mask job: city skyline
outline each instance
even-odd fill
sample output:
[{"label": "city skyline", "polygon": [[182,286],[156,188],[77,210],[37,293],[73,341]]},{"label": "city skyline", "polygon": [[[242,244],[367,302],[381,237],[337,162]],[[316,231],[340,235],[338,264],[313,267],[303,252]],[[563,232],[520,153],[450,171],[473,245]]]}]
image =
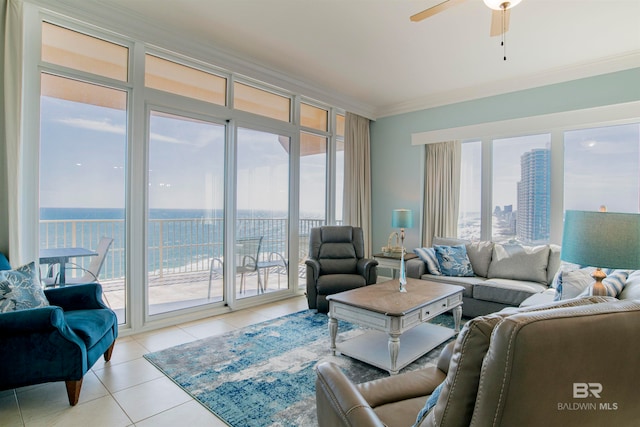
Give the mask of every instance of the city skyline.
[{"label": "city skyline", "polygon": [[[640,200],[640,124],[633,124],[568,131],[563,133],[564,159],[562,170],[563,204],[564,210],[598,210],[603,204],[611,212],[638,212]],[[493,197],[491,206],[493,212],[511,205],[513,211],[518,211],[518,184],[521,180],[521,155],[539,149],[550,149],[550,134],[508,138],[493,141],[492,162],[494,166],[492,180]],[[479,238],[480,234],[481,170],[481,141],[463,143],[461,195],[459,234]],[[494,235],[515,235],[515,220],[509,222],[503,217],[493,215]],[[549,189],[554,185],[550,176]]]},{"label": "city skyline", "polygon": [[[564,132],[564,203],[566,209],[595,210],[603,204],[616,211],[638,211],[640,172],[640,124],[623,125]],[[493,191],[492,210],[495,206],[516,205],[517,191],[514,185],[520,178],[520,154],[535,148],[549,148],[526,136],[495,140],[492,155],[494,164],[502,165],[503,175],[496,177],[495,166],[492,182]],[[461,202],[461,212],[472,213],[480,213],[481,167],[481,150],[480,141],[463,142],[463,156],[461,192],[465,187],[473,189]],[[495,141],[507,142],[496,149]],[[542,134],[540,138],[549,138],[549,134]],[[465,150],[468,158],[465,164]]]}]

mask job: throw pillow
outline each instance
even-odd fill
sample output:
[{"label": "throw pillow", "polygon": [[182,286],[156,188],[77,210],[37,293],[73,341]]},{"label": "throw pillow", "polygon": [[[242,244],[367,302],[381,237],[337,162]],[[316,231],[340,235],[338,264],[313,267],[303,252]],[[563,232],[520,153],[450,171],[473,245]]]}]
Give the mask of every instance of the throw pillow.
[{"label": "throw pillow", "polygon": [[434,248],[415,248],[413,251],[426,265],[429,274],[436,275],[442,275],[439,268],[438,262]]},{"label": "throw pillow", "polygon": [[413,427],[418,427],[422,422],[427,415],[436,404],[444,385],[444,381],[439,384],[427,400],[424,406],[419,413]]},{"label": "throw pillow", "polygon": [[593,268],[580,268],[582,269],[570,270],[560,270],[554,279],[553,285],[556,289],[556,294],[554,299],[557,301],[578,297],[581,293],[591,285],[594,281],[591,275],[594,270]]},{"label": "throw pillow", "polygon": [[631,300],[634,299],[640,300],[640,270],[634,270],[630,272],[624,287],[618,298],[622,300],[627,299]]},{"label": "throw pillow", "polygon": [[[615,270],[612,272],[607,272],[607,276],[602,282],[608,296],[617,298],[620,294],[625,286],[626,281],[629,275],[628,271],[622,270]],[[592,278],[591,282],[582,292],[578,297],[588,296],[592,296],[593,286],[596,281]]]},{"label": "throw pillow", "polygon": [[578,270],[582,268],[579,264],[570,263],[565,261],[561,261],[559,267],[555,273],[550,285],[553,288],[557,288],[558,284],[562,279],[562,275],[566,272]]},{"label": "throw pillow", "polygon": [[465,245],[453,246],[445,246],[435,245],[434,247],[438,261],[438,264],[442,275],[446,276],[469,277],[474,277],[474,272],[467,254]]},{"label": "throw pillow", "polygon": [[541,284],[547,285],[547,268],[550,250],[548,245],[536,246],[510,245],[496,243],[493,248],[492,259],[488,271],[487,278],[498,278],[537,282]]},{"label": "throw pillow", "polygon": [[37,268],[34,261],[14,270],[10,270],[0,271],[0,312],[7,312],[47,306],[49,305],[41,285]]},{"label": "throw pillow", "polygon": [[494,243],[489,241],[478,241],[465,244],[466,250],[474,272],[477,276],[487,277],[492,255]]}]

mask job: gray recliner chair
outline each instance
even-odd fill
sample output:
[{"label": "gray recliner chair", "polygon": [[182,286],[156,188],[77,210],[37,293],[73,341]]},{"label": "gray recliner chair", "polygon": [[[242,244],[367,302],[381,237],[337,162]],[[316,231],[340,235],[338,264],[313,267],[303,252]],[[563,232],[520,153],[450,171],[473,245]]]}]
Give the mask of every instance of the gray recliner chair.
[{"label": "gray recliner chair", "polygon": [[323,226],[318,228],[311,228],[309,242],[309,257],[306,261],[307,298],[310,309],[316,309],[322,313],[328,312],[328,303],[325,296],[376,283],[377,277],[377,260],[364,258],[364,247],[363,232],[360,227],[344,226]]},{"label": "gray recliner chair", "polygon": [[467,322],[455,341],[446,346],[436,366],[428,365],[424,368],[359,384],[352,383],[336,364],[322,361],[317,367],[316,396],[318,427],[404,427],[414,425],[421,427],[500,426],[508,427],[567,426],[638,426],[637,386],[640,381],[638,361],[640,326],[640,300],[619,301],[613,298],[596,296],[564,300],[550,304],[523,308],[507,308],[497,313],[475,318]]}]

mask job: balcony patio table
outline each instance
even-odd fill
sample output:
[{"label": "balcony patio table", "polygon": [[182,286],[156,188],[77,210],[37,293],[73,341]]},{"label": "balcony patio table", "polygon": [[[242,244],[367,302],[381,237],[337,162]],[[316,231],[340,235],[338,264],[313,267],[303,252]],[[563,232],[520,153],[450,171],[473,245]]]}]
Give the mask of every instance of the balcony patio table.
[{"label": "balcony patio table", "polygon": [[72,258],[90,256],[98,256],[97,252],[85,248],[75,247],[63,247],[59,248],[52,248],[40,249],[39,256],[39,260],[40,264],[59,264],[59,285],[64,287],[66,280],[65,267],[67,262]]}]

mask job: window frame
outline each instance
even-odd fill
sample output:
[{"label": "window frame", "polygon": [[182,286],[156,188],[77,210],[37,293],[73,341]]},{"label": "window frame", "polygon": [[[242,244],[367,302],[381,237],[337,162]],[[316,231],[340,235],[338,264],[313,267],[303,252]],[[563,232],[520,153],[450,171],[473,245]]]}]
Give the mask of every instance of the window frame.
[{"label": "window frame", "polygon": [[[336,114],[344,114],[343,110],[292,91],[279,88],[267,82],[256,80],[215,64],[215,62],[226,63],[223,56],[203,61],[200,53],[195,53],[180,45],[174,50],[165,49],[142,39],[138,33],[112,31],[110,23],[74,18],[72,14],[61,15],[32,4],[25,4],[24,30],[29,34],[24,46],[25,109],[30,117],[40,117],[40,76],[42,72],[121,90],[127,92],[127,127],[126,192],[125,210],[126,220],[126,323],[119,326],[122,332],[130,333],[176,322],[172,319],[193,320],[286,297],[280,293],[265,300],[247,301],[226,300],[218,306],[207,305],[151,316],[146,311],[147,301],[146,288],[147,272],[146,261],[147,205],[148,133],[149,127],[147,112],[149,108],[209,122],[227,124],[225,165],[226,175],[235,174],[234,155],[235,134],[237,126],[289,136],[291,147],[289,178],[290,208],[289,248],[292,254],[298,251],[299,144],[300,126],[299,104],[300,100],[328,111],[329,130],[320,133],[329,140],[327,192],[330,201],[335,199],[335,179],[330,175],[335,169],[335,134]],[[43,21],[123,46],[128,47],[127,81],[125,82],[41,61],[41,25]],[[148,54],[225,78],[227,83],[226,106],[218,105],[146,87],[144,77],[146,53]],[[288,122],[233,109],[233,89],[235,81],[290,99],[290,116]],[[25,154],[37,171],[40,135],[37,127],[23,125],[27,147]],[[234,204],[235,185],[228,177],[225,192],[225,224],[235,223]],[[39,192],[37,182],[39,177],[36,172],[28,189],[34,198],[30,202],[34,212],[28,220],[35,225],[40,221],[37,212]],[[287,289],[287,294],[300,294],[297,275],[289,275],[295,279]],[[225,226],[225,242],[233,241],[235,230],[230,225]],[[333,202],[327,202],[327,221],[334,221]],[[317,135],[318,129],[304,129]],[[243,66],[232,63],[241,70]]]},{"label": "window frame", "polygon": [[[555,115],[549,123],[558,125],[539,129],[536,134],[550,133],[550,183],[550,234],[548,243],[560,245],[562,241],[562,236],[564,212],[564,138],[565,132],[595,128],[632,124],[640,124],[640,120],[634,116],[635,109],[640,108],[640,102],[636,102],[631,105],[616,105],[599,108],[600,116],[610,118],[606,120],[595,120],[596,114],[591,110],[587,112],[581,111],[571,112]],[[508,133],[501,126],[504,122],[487,123],[476,127],[475,131],[485,130],[486,134],[493,135],[480,138],[469,138],[462,140],[463,148],[465,143],[481,141],[481,225],[480,240],[491,240],[492,236],[493,192],[493,139],[513,138],[530,134],[527,130],[531,128],[531,123],[537,123],[538,118],[520,119],[508,126],[513,131]],[[447,129],[446,132],[455,132],[455,129]],[[468,126],[461,133],[469,132]]]}]

